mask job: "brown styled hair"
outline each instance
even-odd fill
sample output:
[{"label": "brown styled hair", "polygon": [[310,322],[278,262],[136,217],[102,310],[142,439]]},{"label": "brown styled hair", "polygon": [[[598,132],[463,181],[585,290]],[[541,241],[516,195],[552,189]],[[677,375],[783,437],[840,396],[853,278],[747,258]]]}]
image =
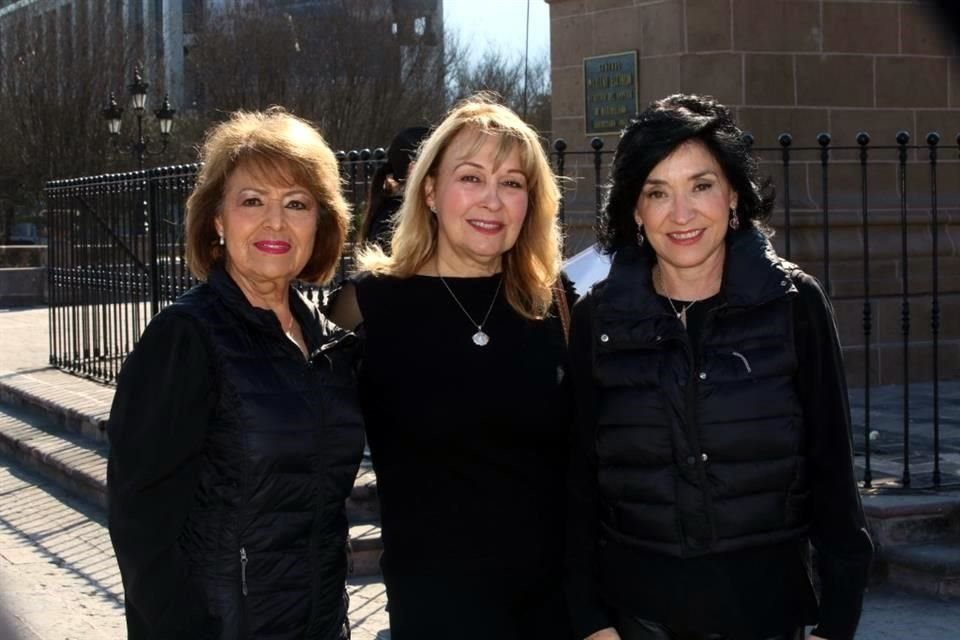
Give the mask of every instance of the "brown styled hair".
[{"label": "brown styled hair", "polygon": [[263,112],[235,111],[228,120],[209,129],[199,153],[201,166],[196,185],[186,203],[186,262],[197,279],[205,280],[213,265],[225,259],[224,247],[220,245],[214,221],[222,209],[225,184],[232,172],[242,164],[265,176],[275,177],[282,182],[293,181],[308,189],[318,203],[318,217],[313,252],[297,278],[303,281],[325,283],[334,275],[349,227],[349,207],[342,194],[339,168],[335,155],[319,132],[310,123],[287,112],[282,107],[273,107]]}]

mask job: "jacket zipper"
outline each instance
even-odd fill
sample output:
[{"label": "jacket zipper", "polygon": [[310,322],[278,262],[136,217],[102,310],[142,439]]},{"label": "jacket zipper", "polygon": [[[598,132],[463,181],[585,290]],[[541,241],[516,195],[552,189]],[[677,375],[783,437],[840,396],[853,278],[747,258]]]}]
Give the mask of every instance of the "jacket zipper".
[{"label": "jacket zipper", "polygon": [[[699,394],[699,373],[704,365],[702,356],[705,339],[718,311],[726,308],[727,304],[722,304],[708,310],[701,328],[701,331],[696,344],[691,344],[692,353],[688,352],[688,356],[692,358],[688,387],[689,398],[688,403],[689,408],[688,415],[692,432],[696,434],[696,457],[706,463],[706,458],[699,441],[699,423],[700,417],[697,402]],[[709,488],[706,478],[706,470],[704,465],[697,465],[697,472],[702,483],[701,492],[708,522],[710,541],[711,545],[716,539],[716,525]]]},{"label": "jacket zipper", "polygon": [[246,569],[248,561],[247,553],[245,547],[241,547],[240,552],[241,574],[241,580],[242,594],[246,597],[248,594],[248,589],[246,577]]}]

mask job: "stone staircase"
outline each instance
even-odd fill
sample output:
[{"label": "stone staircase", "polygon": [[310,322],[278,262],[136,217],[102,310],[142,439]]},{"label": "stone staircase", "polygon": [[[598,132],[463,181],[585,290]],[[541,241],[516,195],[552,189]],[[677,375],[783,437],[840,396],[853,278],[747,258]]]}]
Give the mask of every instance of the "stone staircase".
[{"label": "stone staircase", "polygon": [[[106,474],[108,446],[105,429],[115,388],[48,368],[21,371],[0,376],[0,453],[8,455],[24,466],[50,479],[71,493],[106,510]],[[369,461],[366,457],[358,473],[347,507],[352,551],[351,574],[358,576],[378,575],[381,545],[376,478]]]},{"label": "stone staircase", "polygon": [[863,497],[864,509],[876,550],[875,559],[870,580],[875,583],[885,582],[905,589],[943,598],[960,598],[960,494],[869,495]]}]

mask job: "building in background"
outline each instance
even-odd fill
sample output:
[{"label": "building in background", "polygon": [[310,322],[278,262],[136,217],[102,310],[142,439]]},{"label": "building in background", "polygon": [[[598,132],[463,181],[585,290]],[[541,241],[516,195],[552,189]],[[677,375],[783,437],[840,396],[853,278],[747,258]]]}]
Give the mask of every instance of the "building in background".
[{"label": "building in background", "polygon": [[69,73],[69,56],[84,54],[76,46],[79,34],[84,34],[84,41],[117,51],[118,67],[104,70],[116,76],[115,85],[128,82],[130,70],[121,68],[127,59],[142,62],[148,83],[169,93],[171,102],[179,108],[201,107],[202,89],[190,74],[190,65],[186,63],[191,50],[203,34],[204,25],[218,15],[231,10],[253,7],[286,14],[293,23],[300,19],[321,17],[337,12],[348,12],[383,19],[390,30],[383,37],[396,37],[403,46],[423,45],[443,46],[443,0],[379,0],[361,3],[350,0],[168,0],[161,2],[154,0],[0,0],[0,51],[4,65],[16,57],[18,43],[15,34],[25,28],[32,32],[42,32],[50,50],[62,54],[64,73]]}]

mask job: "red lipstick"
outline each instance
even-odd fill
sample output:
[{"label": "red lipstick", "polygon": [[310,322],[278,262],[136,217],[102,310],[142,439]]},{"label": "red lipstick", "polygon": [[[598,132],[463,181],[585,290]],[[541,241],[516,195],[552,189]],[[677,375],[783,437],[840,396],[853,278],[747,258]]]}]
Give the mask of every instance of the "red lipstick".
[{"label": "red lipstick", "polygon": [[264,253],[275,254],[282,254],[287,252],[291,249],[291,245],[289,243],[282,241],[270,241],[266,240],[254,243],[254,246]]}]

